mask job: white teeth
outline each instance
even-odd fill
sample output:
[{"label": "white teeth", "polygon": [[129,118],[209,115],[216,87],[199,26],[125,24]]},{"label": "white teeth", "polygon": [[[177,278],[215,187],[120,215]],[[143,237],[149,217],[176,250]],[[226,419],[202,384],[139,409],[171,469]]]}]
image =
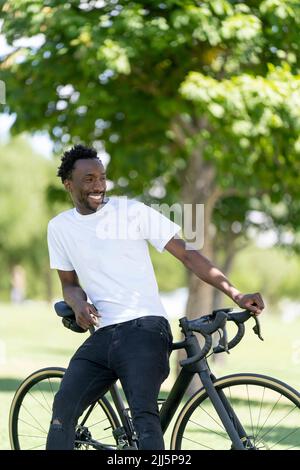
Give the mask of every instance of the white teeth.
[{"label": "white teeth", "polygon": [[89,196],[89,197],[95,199],[96,200],[100,200],[102,197],[102,195],[96,195],[98,196],[90,195]]}]

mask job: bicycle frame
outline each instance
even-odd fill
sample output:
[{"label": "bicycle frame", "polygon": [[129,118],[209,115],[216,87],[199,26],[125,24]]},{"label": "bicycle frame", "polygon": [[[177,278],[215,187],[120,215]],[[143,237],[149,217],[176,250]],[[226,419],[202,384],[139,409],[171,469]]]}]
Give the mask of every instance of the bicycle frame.
[{"label": "bicycle frame", "polygon": [[[204,358],[196,363],[182,368],[172,388],[162,406],[160,412],[160,417],[163,434],[165,433],[173,418],[195,374],[199,376],[205,390],[221,420],[232,442],[232,448],[236,450],[245,450],[244,442],[248,440],[247,435],[242,426],[239,420],[223,392],[218,390],[213,386],[216,379],[211,372],[206,359]],[[112,398],[124,428],[128,431],[129,427],[128,418],[126,414],[126,407],[116,384],[109,388]],[[185,348],[188,357],[192,357],[200,352],[200,346],[196,336],[192,333],[188,333],[186,338],[183,342],[173,343],[173,350]]]},{"label": "bicycle frame", "polygon": [[[166,431],[194,375],[198,374],[203,385],[230,438],[235,449],[245,449],[242,441],[247,440],[246,434],[242,426],[224,394],[216,390],[213,384],[215,378],[211,373],[209,367],[205,358],[190,365],[184,365],[172,388],[168,397],[161,409],[160,416],[163,433]],[[131,421],[127,415],[127,410],[115,383],[110,390],[112,398],[123,425],[131,445],[134,443]],[[201,355],[201,349],[198,341],[196,337],[191,331],[185,330],[181,319],[180,323],[185,335],[185,340],[181,342],[173,344],[173,350],[184,348],[188,358]],[[59,315],[65,317],[72,317],[75,322],[75,317],[70,307],[66,306],[64,302],[61,302],[64,306],[60,306]],[[94,328],[90,327],[90,333],[94,333]]]}]

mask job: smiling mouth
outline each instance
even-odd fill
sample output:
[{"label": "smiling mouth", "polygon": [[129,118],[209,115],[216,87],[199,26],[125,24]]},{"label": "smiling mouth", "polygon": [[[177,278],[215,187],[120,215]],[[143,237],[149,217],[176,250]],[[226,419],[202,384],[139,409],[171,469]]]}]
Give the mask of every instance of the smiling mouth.
[{"label": "smiling mouth", "polygon": [[103,200],[104,196],[104,193],[99,193],[101,194],[89,194],[88,197],[89,198],[94,201],[100,202],[99,201]]}]

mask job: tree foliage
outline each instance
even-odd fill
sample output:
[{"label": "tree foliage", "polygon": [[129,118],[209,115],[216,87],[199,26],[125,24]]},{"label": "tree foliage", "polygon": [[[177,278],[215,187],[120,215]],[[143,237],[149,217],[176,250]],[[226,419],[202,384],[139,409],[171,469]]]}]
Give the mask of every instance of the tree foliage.
[{"label": "tree foliage", "polygon": [[[300,172],[300,81],[299,77],[300,49],[300,6],[298,0],[271,0],[240,2],[232,0],[192,1],[166,0],[162,2],[105,0],[101,1],[15,0],[2,0],[3,33],[15,50],[1,61],[0,72],[8,91],[6,112],[18,114],[13,132],[47,129],[58,153],[66,146],[79,141],[105,148],[110,155],[109,176],[115,183],[115,191],[133,195],[142,194],[145,199],[163,196],[165,201],[205,203],[207,208],[206,228],[210,226],[216,203],[218,209],[213,222],[219,227],[239,220],[247,224],[246,215],[251,207],[250,198],[269,203],[274,215],[278,204],[285,205],[287,216],[284,222],[294,230],[298,225],[289,212],[289,201],[297,201]],[[36,38],[34,43],[25,42],[23,38]]]},{"label": "tree foliage", "polygon": [[31,147],[25,139],[19,138],[10,144],[2,145],[0,150],[1,158],[2,171],[0,175],[0,198],[1,202],[0,223],[0,248],[2,255],[12,262],[19,263],[21,255],[34,244],[34,240],[41,237],[41,232],[44,232],[47,216],[45,209],[44,189],[48,181],[50,164],[44,159],[34,153]]},{"label": "tree foliage", "polygon": [[[41,0],[29,1],[2,1],[3,30],[9,43],[16,45],[16,50],[3,61],[1,71],[9,92],[8,111],[18,113],[14,131],[47,129],[59,148],[73,141],[102,141],[112,157],[110,169],[115,179],[125,177],[132,192],[142,191],[154,177],[161,178],[164,184],[176,181],[195,148],[203,147],[203,157],[216,165],[218,184],[227,187],[264,186],[273,194],[280,193],[283,184],[289,189],[289,181],[295,182],[299,174],[299,114],[300,88],[298,75],[300,16],[299,2],[272,0],[244,2],[217,0],[206,2],[183,2],[171,0],[163,2],[110,1],[96,2]],[[24,37],[39,37],[39,45],[29,47],[21,44]]]},{"label": "tree foliage", "polygon": [[[0,265],[1,274],[0,289],[1,298],[7,298],[9,293],[11,271],[14,265],[20,264],[25,267],[28,283],[27,295],[39,295],[45,297],[45,280],[43,276],[49,273],[46,234],[47,223],[53,212],[53,208],[48,206],[45,190],[55,178],[55,168],[52,162],[34,152],[28,140],[23,136],[0,145],[0,158],[2,169],[0,176]],[[59,210],[63,208],[61,203]]]}]

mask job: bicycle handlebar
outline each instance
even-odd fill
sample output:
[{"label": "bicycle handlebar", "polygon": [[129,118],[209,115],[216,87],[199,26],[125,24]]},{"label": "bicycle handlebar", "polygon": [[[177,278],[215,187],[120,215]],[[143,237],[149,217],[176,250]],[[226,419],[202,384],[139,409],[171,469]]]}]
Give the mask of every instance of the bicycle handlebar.
[{"label": "bicycle handlebar", "polygon": [[[212,334],[220,329],[224,332],[218,345],[212,349],[214,353],[227,352],[238,344],[245,334],[245,328],[244,324],[249,318],[253,317],[256,324],[253,329],[262,341],[259,319],[248,310],[240,311],[234,311],[230,308],[226,308],[213,311],[212,314],[201,317],[193,320],[189,320],[185,317],[179,320],[182,330],[186,335],[189,332],[199,332],[205,339],[205,343],[199,354],[180,361],[180,366],[185,366],[190,365],[204,358],[209,351],[212,345]],[[232,340],[228,343],[227,339],[226,322],[228,321],[232,321],[238,326],[238,331]]]},{"label": "bicycle handlebar", "polygon": [[[223,345],[219,343],[219,345],[212,349],[214,353],[219,353],[224,351],[224,350],[228,351],[234,347],[240,342],[243,337],[245,333],[245,328],[244,323],[250,318],[254,316],[249,310],[245,310],[240,312],[235,312],[229,311],[227,314],[227,320],[232,321],[237,325],[238,329],[237,333],[234,337],[227,345]],[[258,322],[258,318],[256,321]]]},{"label": "bicycle handlebar", "polygon": [[[184,317],[179,321],[183,332],[187,334],[190,332],[198,332],[204,337],[205,343],[200,353],[179,362],[181,366],[190,365],[204,358],[208,353],[212,346],[212,334],[221,328],[223,335],[217,346],[213,348],[213,353],[227,352],[238,344],[244,336],[245,330],[244,323],[252,316],[255,320],[256,324],[253,329],[262,341],[259,321],[257,317],[252,314],[249,310],[239,311],[234,311],[230,308],[224,308],[213,311],[211,315],[206,315],[196,319],[190,320]],[[86,332],[76,322],[75,312],[63,301],[55,303],[54,307],[58,316],[62,317],[62,321],[64,326],[76,332]],[[227,339],[226,322],[231,320],[237,325],[238,329],[237,333],[232,340],[228,343]],[[173,344],[173,349],[179,349],[185,346],[185,341]]]}]

